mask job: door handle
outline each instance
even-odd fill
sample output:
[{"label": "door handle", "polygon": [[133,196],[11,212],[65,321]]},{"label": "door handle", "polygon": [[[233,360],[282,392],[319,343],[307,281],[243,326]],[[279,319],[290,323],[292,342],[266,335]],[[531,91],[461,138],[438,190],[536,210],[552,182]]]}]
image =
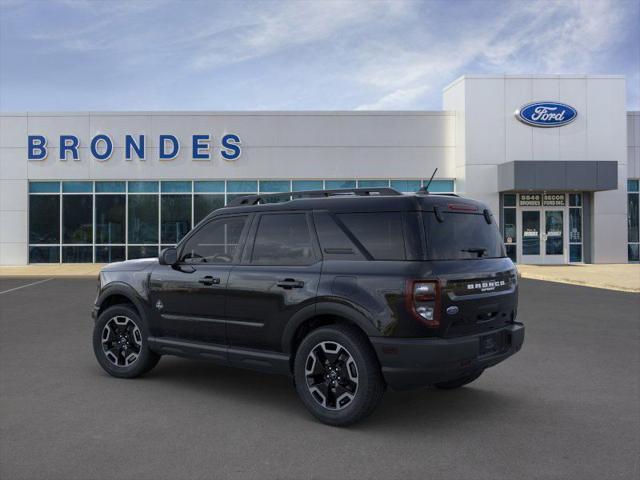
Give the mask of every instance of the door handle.
[{"label": "door handle", "polygon": [[303,281],[299,281],[291,278],[288,278],[284,279],[277,282],[277,286],[285,289],[300,288],[304,287],[304,283]]},{"label": "door handle", "polygon": [[216,285],[220,284],[220,278],[215,278],[211,276],[206,276],[197,281],[206,286]]}]

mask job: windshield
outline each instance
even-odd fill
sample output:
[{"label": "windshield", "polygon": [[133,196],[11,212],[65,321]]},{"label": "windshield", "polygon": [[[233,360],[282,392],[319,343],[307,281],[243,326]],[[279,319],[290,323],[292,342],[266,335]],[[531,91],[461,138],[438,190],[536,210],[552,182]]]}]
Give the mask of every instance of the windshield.
[{"label": "windshield", "polygon": [[423,214],[428,253],[428,258],[434,260],[451,260],[506,257],[505,251],[499,231],[494,221],[489,225],[482,214],[441,212],[442,223],[438,220],[433,212],[428,212]]}]

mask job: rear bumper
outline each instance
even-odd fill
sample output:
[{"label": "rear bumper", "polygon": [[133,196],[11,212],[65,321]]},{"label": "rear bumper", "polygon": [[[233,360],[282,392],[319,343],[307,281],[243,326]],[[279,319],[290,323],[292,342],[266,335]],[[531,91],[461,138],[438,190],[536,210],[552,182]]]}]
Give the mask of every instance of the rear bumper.
[{"label": "rear bumper", "polygon": [[[442,338],[415,339],[380,337],[370,337],[382,368],[382,373],[389,387],[395,390],[401,390],[419,387],[452,380],[495,365],[520,350],[524,341],[524,326],[519,322],[512,325],[480,334],[446,339]],[[487,335],[494,335],[498,342],[497,348],[489,353],[481,355],[481,345]]]}]

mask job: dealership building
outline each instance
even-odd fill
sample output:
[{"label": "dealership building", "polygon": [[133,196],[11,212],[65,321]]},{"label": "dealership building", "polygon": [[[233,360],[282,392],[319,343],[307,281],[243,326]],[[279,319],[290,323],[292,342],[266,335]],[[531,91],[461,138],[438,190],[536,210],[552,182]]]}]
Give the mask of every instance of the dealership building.
[{"label": "dealership building", "polygon": [[443,111],[237,112],[94,112],[0,113],[0,265],[21,265],[29,263],[101,263],[156,255],[162,247],[176,244],[206,214],[240,195],[316,189],[390,187],[407,193],[419,190],[438,169],[429,189],[430,193],[453,193],[487,202],[498,221],[509,257],[520,263],[622,263],[639,261],[638,186],[640,175],[640,112],[627,112],[623,76],[548,75],[472,76],[458,78],[443,91]]}]

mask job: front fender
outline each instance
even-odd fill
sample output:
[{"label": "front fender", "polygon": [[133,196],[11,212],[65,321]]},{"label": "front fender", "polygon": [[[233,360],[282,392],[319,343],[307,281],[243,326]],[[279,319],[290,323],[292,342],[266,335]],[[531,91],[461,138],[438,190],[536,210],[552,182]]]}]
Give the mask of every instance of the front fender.
[{"label": "front fender", "polygon": [[129,284],[119,281],[115,281],[106,285],[100,292],[95,302],[95,308],[97,312],[105,301],[105,300],[115,295],[119,295],[128,299],[145,318],[148,318],[148,314],[144,298]]}]

